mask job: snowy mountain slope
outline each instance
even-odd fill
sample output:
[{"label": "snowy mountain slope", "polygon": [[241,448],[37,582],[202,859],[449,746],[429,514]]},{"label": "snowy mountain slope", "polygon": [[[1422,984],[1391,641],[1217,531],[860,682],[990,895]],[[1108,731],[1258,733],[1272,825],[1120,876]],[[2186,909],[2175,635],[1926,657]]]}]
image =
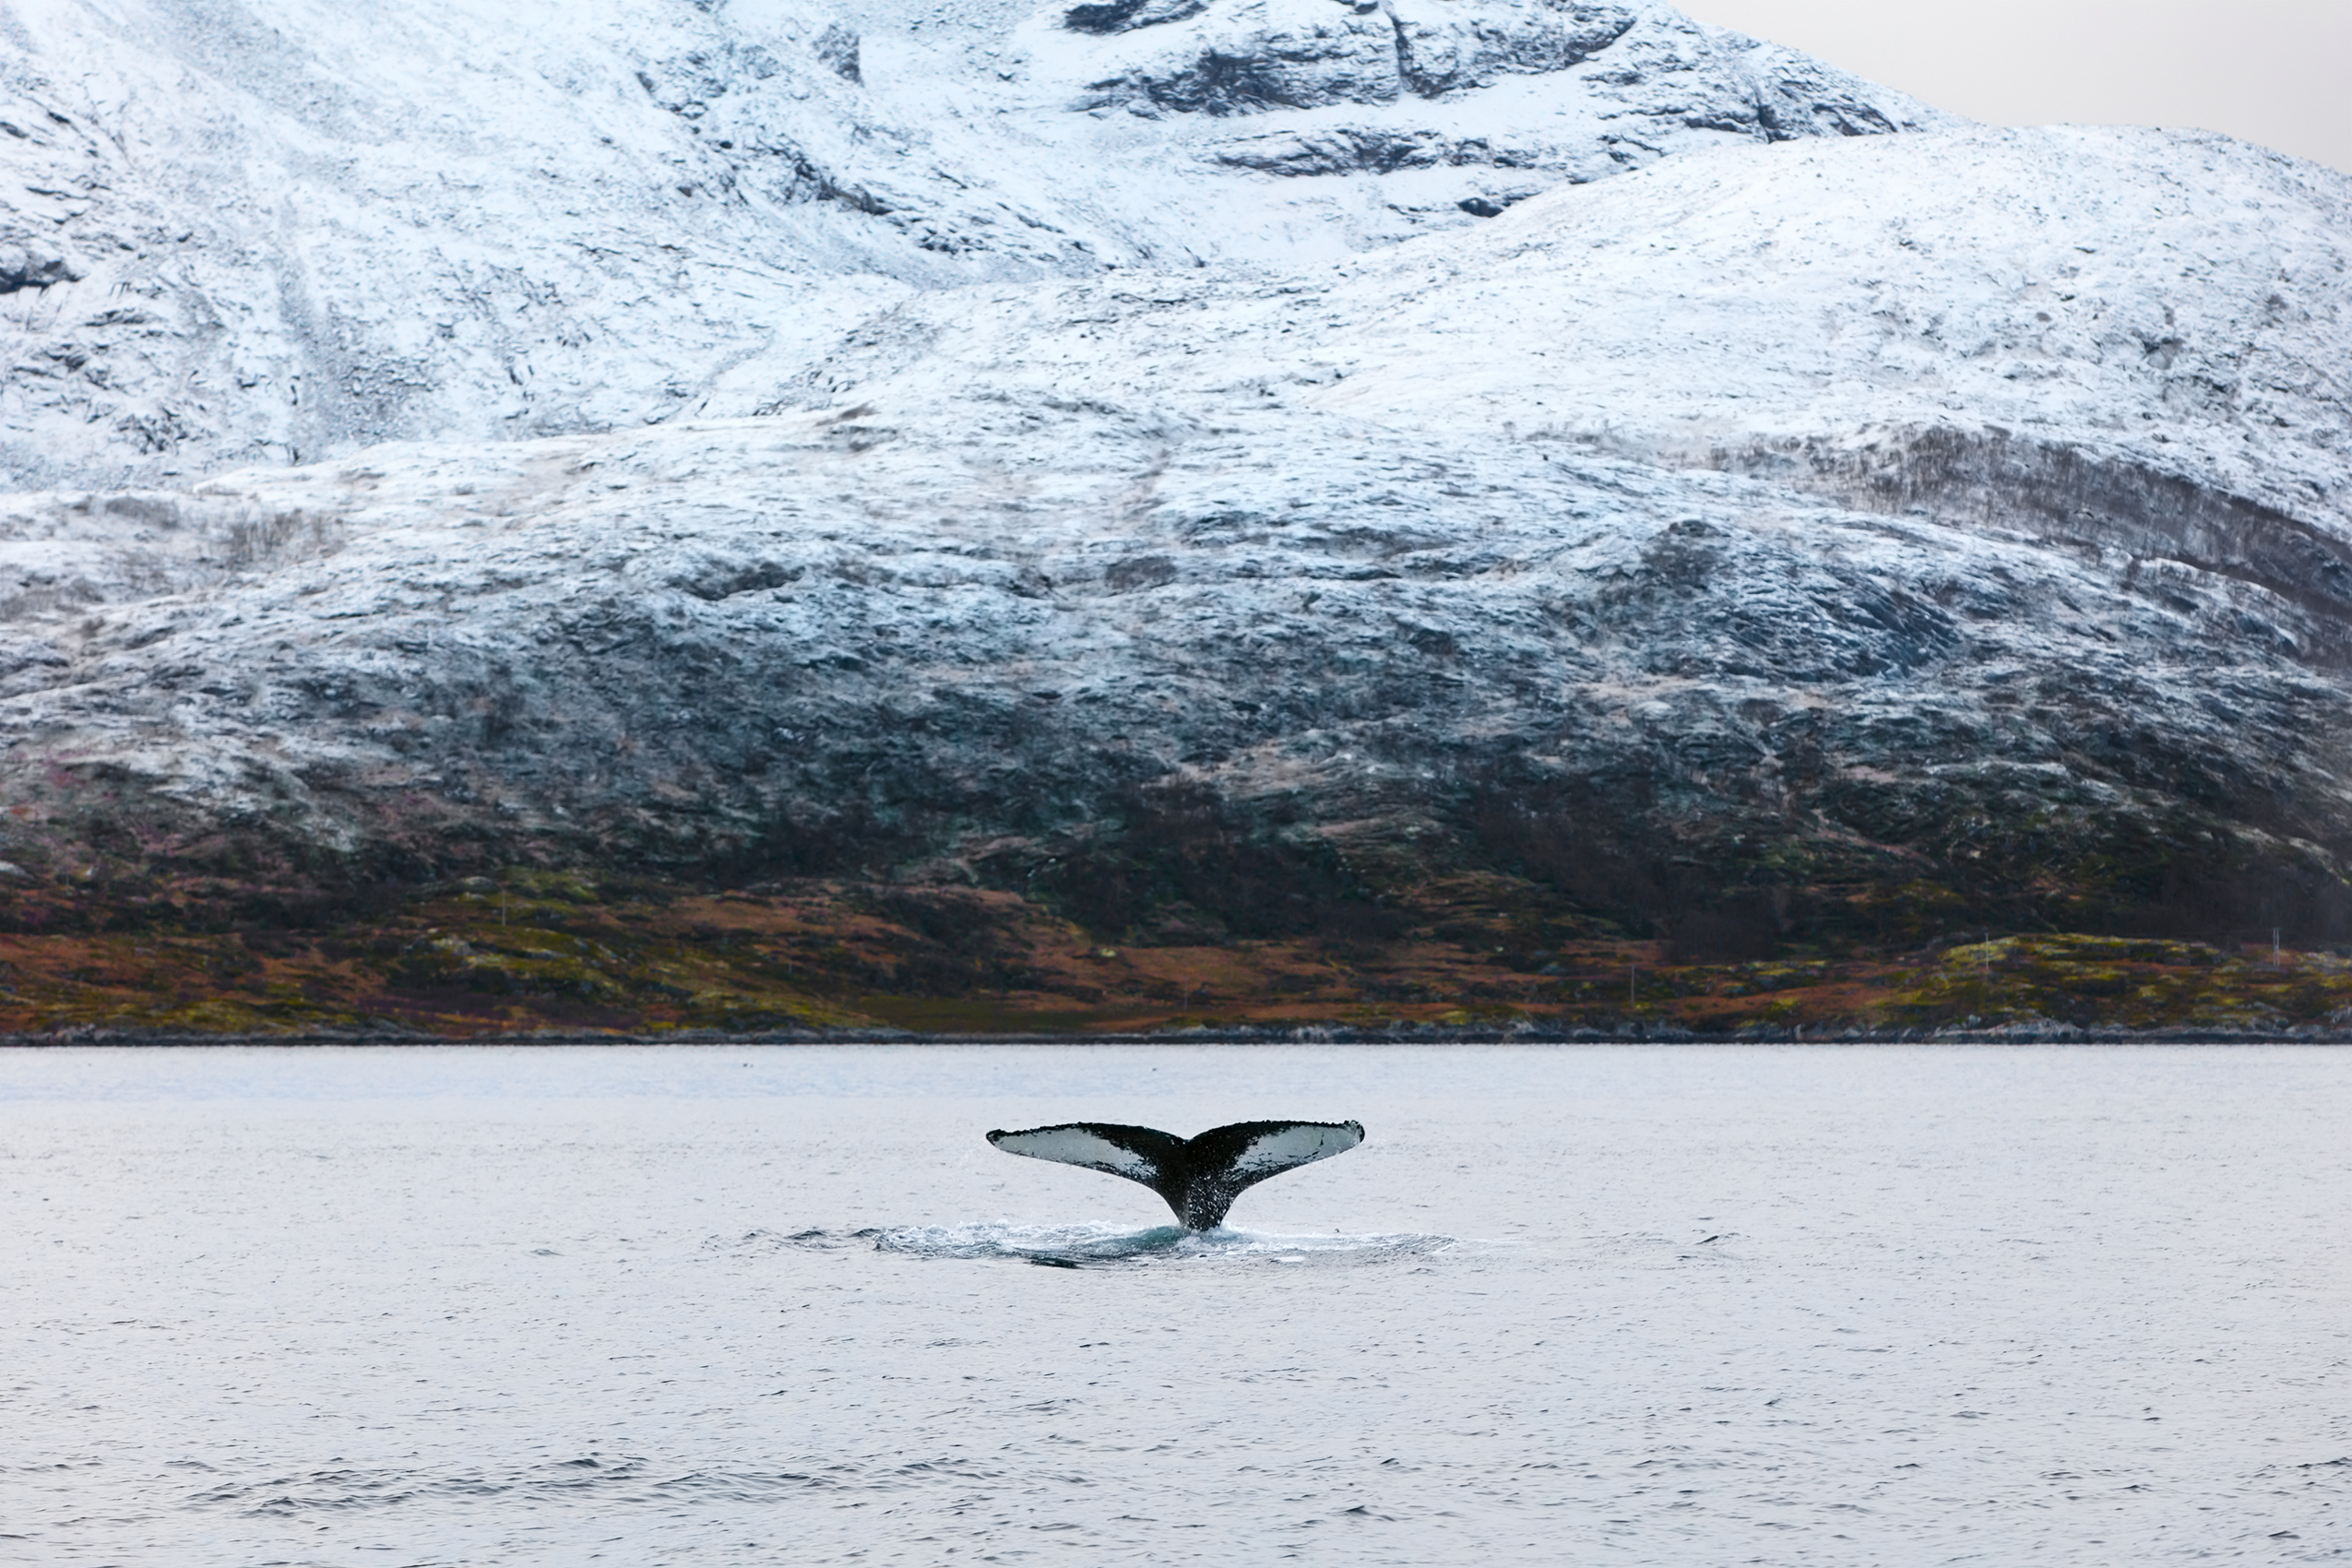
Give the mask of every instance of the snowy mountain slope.
[{"label": "snowy mountain slope", "polygon": [[41,775],[59,761],[150,784],[206,819],[443,858],[465,830],[633,861],[742,857],[805,869],[1008,859],[1025,875],[1081,841],[1140,786],[1179,778],[1241,809],[1354,826],[1372,856],[1408,834],[1458,835],[1464,802],[1584,790],[1585,826],[1605,843],[1633,841],[1637,814],[1610,790],[1645,791],[1710,854],[1728,837],[1811,837],[1810,813],[1836,799],[1844,819],[1916,812],[1922,781],[1954,818],[1998,799],[2043,820],[2131,813],[2187,790],[2224,798],[2243,768],[2291,782],[2299,819],[2340,818],[2341,663],[2303,658],[2323,636],[2291,604],[2171,562],[2127,573],[2013,536],[1835,512],[1745,480],[1547,455],[1503,437],[1421,437],[1254,410],[1193,432],[1095,410],[999,409],[992,423],[956,409],[885,427],[817,415],[453,453],[386,449],[363,471],[242,476],[172,517],[52,511],[50,526],[149,546],[134,601],[52,619],[45,647],[17,646],[8,713],[19,799],[44,799]]},{"label": "snowy mountain slope", "polygon": [[1961,133],[1703,154],[1529,202],[1492,223],[1283,276],[1194,268],[914,292],[766,391],[768,416],[500,445],[408,445],[300,470],[250,469],[174,492],[26,495],[8,504],[7,788],[31,814],[8,859],[134,866],[327,845],[356,865],[446,868],[472,857],[988,879],[1063,899],[1097,925],[1250,935],[1371,906],[1503,898],[1530,920],[1620,919],[1657,930],[1931,932],[1962,919],[2196,929],[2284,922],[2309,938],[2352,930],[2345,459],[2346,181],[2211,137],[2069,130]]},{"label": "snowy mountain slope", "polygon": [[[362,8],[315,0],[14,0],[0,18],[0,327],[11,339],[0,408],[0,464],[21,484],[186,478],[229,465],[310,460],[385,438],[505,438],[742,411],[809,341],[926,287],[1153,262],[1289,264],[1455,224],[1566,180],[1589,180],[1692,145],[1940,124],[1911,102],[1655,6],[1556,8],[1508,0],[1410,0],[1361,12],[1324,0],[1218,4],[1172,30],[1218,25],[1214,47],[1248,80],[1279,67],[1298,89],[1244,101],[1158,104],[1087,83],[1147,68],[1123,51],[1170,28],[1108,33],[999,6],[830,12],[784,0],[516,0],[488,8],[443,0]],[[1384,39],[1393,79],[1406,38],[1420,39],[1413,89],[1350,83],[1332,30]],[[1606,15],[1563,48],[1552,17]]]},{"label": "snowy mountain slope", "polygon": [[1386,428],[1499,433],[1548,448],[1752,473],[1873,508],[1970,516],[2106,542],[2137,555],[2187,552],[2207,568],[2243,553],[2275,592],[2322,591],[2352,607],[2352,188],[2334,172],[2208,136],[2063,129],[1966,132],[1861,145],[1803,144],[1681,159],[1632,179],[1538,199],[1469,235],[1400,247],[1308,276],[1253,285],[1111,280],[907,303],[888,336],[872,333],[822,360],[793,395],[808,405],[970,395],[1184,400],[1204,412],[1242,404],[1339,413]]}]

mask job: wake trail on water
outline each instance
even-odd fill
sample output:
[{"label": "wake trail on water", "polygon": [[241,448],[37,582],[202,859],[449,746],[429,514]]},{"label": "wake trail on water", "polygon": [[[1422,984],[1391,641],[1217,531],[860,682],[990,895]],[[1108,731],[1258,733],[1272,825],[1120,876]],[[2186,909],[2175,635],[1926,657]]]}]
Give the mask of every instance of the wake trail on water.
[{"label": "wake trail on water", "polygon": [[802,1246],[834,1247],[862,1241],[884,1253],[927,1260],[1018,1262],[1057,1267],[1182,1265],[1362,1266],[1428,1255],[1458,1244],[1455,1237],[1417,1233],[1285,1235],[1221,1228],[1197,1233],[1171,1224],[1141,1229],[1100,1222],[1047,1225],[997,1221],[940,1226],[902,1227],[846,1232],[805,1231],[790,1239]]}]

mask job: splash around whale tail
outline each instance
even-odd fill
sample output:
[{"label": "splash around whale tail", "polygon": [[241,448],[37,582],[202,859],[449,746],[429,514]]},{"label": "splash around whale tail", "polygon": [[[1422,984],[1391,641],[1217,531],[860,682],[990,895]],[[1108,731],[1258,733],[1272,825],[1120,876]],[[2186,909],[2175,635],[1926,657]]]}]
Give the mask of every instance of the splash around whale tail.
[{"label": "splash around whale tail", "polygon": [[1342,1153],[1360,1145],[1366,1135],[1360,1123],[1263,1121],[1228,1124],[1185,1139],[1156,1129],[1111,1123],[1075,1123],[1018,1131],[991,1130],[987,1141],[1008,1153],[1082,1167],[1136,1182],[1160,1194],[1187,1229],[1205,1230],[1218,1227],[1239,1193],[1277,1174]]}]

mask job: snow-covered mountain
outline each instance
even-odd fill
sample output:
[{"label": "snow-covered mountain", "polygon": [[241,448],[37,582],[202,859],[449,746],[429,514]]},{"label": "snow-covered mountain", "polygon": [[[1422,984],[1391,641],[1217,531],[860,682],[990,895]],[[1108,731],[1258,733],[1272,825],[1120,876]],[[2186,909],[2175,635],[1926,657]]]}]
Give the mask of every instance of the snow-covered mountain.
[{"label": "snow-covered mountain", "polygon": [[1895,129],[1937,119],[1908,101],[1653,6],[1552,5],[1549,0],[1242,0],[1020,14],[1001,3],[829,13],[792,0],[509,0],[491,7],[437,0],[371,7],[310,0],[19,0],[0,13],[0,284],[15,340],[0,410],[0,461],[24,483],[184,480],[228,465],[312,461],[384,439],[498,439],[753,411],[816,343],[922,288],[1137,267],[1280,267],[1331,259],[1694,146]]},{"label": "snow-covered mountain", "polygon": [[291,0],[244,6],[20,1],[0,15],[13,95],[0,148],[29,187],[0,255],[18,344],[1,407],[23,492],[0,505],[0,719],[18,825],[0,855],[34,872],[308,863],[310,877],[542,857],[746,877],[817,872],[982,880],[1054,898],[1097,926],[1252,934],[1389,905],[1443,936],[1448,912],[1700,932],[1933,932],[1960,920],[2344,932],[2352,634],[2352,181],[2221,138],[2133,130],[1979,130],[1661,8],[1495,0],[1210,0],[825,14],[787,3],[406,6],[396,21]]}]

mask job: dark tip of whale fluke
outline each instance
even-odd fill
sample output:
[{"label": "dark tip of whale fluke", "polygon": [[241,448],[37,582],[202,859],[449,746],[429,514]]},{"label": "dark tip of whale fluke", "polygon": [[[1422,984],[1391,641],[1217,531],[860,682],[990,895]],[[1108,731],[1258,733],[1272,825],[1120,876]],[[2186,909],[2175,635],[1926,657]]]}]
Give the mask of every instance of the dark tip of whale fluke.
[{"label": "dark tip of whale fluke", "polygon": [[1082,1167],[1134,1181],[1160,1194],[1185,1228],[1198,1232],[1218,1227],[1240,1192],[1276,1174],[1344,1152],[1360,1145],[1366,1135],[1360,1123],[1262,1121],[1218,1126],[1187,1140],[1153,1128],[1105,1123],[1069,1123],[1016,1131],[992,1130],[985,1135],[992,1145],[1009,1153]]}]

